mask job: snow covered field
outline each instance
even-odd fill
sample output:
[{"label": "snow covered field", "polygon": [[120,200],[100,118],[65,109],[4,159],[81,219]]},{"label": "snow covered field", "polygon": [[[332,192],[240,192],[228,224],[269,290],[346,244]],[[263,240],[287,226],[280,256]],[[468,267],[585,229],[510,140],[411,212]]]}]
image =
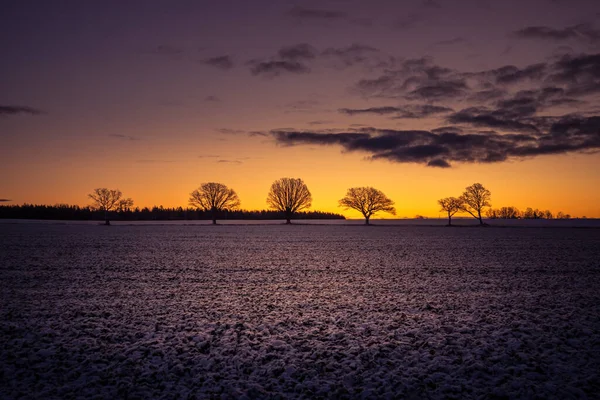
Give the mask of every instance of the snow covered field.
[{"label": "snow covered field", "polygon": [[231,226],[131,225],[106,227],[82,224],[0,224],[0,398],[126,398],[130,399],[247,398],[394,398],[598,398],[600,394],[600,229],[552,228],[454,228],[418,226],[259,225]]}]

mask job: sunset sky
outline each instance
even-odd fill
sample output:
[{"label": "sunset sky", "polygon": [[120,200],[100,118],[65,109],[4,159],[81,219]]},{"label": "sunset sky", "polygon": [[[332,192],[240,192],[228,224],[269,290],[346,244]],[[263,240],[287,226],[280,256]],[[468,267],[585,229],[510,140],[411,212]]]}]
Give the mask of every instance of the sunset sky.
[{"label": "sunset sky", "polygon": [[90,204],[87,195],[96,187],[118,188],[138,206],[186,206],[190,192],[204,182],[221,182],[236,190],[245,209],[263,209],[270,184],[280,177],[303,178],[313,194],[313,209],[342,212],[337,203],[349,187],[373,185],[395,201],[399,217],[439,216],[438,198],[460,195],[465,187],[478,181],[492,191],[492,206],[530,207],[570,213],[575,216],[600,217],[600,1],[528,1],[358,0],[300,1],[44,1],[22,0],[3,3],[0,15],[0,155],[1,159],[0,192],[1,204],[44,203]]}]

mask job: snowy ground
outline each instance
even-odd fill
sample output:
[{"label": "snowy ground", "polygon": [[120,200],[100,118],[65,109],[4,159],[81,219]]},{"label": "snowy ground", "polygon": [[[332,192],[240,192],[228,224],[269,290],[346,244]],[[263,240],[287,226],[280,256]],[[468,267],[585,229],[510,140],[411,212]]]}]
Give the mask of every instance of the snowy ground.
[{"label": "snowy ground", "polygon": [[460,228],[388,226],[277,226],[103,226],[68,224],[0,224],[0,398],[141,398],[376,398],[598,398],[600,394],[600,229],[542,228]]}]

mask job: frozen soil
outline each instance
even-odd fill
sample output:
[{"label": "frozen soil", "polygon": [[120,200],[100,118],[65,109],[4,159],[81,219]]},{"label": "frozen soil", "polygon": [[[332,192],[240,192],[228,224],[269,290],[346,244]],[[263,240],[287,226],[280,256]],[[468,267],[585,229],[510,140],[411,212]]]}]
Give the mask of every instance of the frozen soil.
[{"label": "frozen soil", "polygon": [[600,396],[600,230],[560,228],[473,228],[354,226],[110,226],[0,224],[0,398],[120,398],[137,399],[250,398],[596,398]]}]

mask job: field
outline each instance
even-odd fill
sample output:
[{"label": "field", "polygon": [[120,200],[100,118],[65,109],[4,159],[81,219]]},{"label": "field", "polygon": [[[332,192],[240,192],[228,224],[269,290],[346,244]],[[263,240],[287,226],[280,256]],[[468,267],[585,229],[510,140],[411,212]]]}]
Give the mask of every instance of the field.
[{"label": "field", "polygon": [[469,227],[322,225],[116,225],[106,227],[89,224],[0,223],[0,398],[126,398],[130,399],[253,398],[596,398],[600,395],[600,229],[557,227]]}]

